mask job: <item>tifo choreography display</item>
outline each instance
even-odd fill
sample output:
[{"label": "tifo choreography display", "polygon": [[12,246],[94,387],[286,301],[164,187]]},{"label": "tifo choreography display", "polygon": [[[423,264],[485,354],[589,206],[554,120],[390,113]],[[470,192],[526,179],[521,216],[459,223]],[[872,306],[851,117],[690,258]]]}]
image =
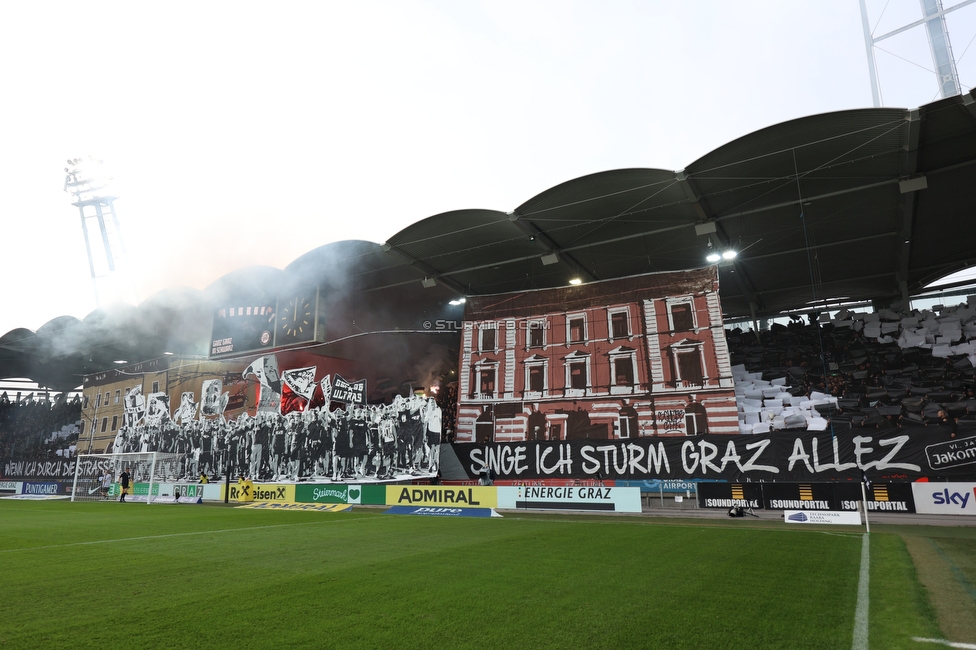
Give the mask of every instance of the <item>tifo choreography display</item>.
[{"label": "tifo choreography display", "polygon": [[443,416],[434,399],[417,395],[395,396],[389,405],[365,405],[365,380],[350,382],[335,373],[315,382],[315,366],[279,372],[275,355],[258,358],[243,371],[243,377],[254,376],[260,381],[253,415],[243,410],[235,417],[225,418],[229,398],[218,378],[202,381],[203,400],[197,405],[192,392],[182,392],[179,408],[170,415],[168,394],[156,391],[145,400],[138,385],[125,395],[124,420],[107,452],[125,453],[154,451],[181,455],[176,478],[194,480],[204,473],[209,477],[223,476],[227,472],[260,481],[279,481],[371,479],[434,475],[438,472]]},{"label": "tifo choreography display", "polygon": [[183,455],[180,478],[194,479],[200,475],[219,476],[229,467],[233,473],[264,481],[323,479],[337,481],[354,478],[392,478],[398,475],[428,475],[437,473],[441,438],[441,412],[432,398],[397,396],[391,405],[356,405],[347,410],[331,411],[324,407],[286,413],[259,412],[253,417],[243,413],[235,419],[192,420],[181,424],[168,417],[156,425],[143,422],[121,428],[112,447],[116,453],[158,451]]}]

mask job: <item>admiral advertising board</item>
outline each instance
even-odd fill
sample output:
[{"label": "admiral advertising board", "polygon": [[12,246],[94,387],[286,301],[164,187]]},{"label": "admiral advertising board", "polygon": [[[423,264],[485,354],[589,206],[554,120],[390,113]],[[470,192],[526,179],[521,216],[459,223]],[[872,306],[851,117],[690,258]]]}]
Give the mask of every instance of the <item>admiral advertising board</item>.
[{"label": "admiral advertising board", "polygon": [[915,502],[916,512],[924,514],[976,515],[976,482],[960,482],[942,483],[919,482],[911,484]]},{"label": "admiral advertising board", "polygon": [[509,509],[548,510],[570,510],[641,513],[640,489],[633,487],[583,486],[506,486],[497,488],[498,508]]},{"label": "admiral advertising board", "polygon": [[457,487],[427,486],[387,485],[386,490],[386,505],[397,506],[431,506],[461,508],[471,507],[490,508],[498,507],[496,487],[477,487],[461,486]]}]

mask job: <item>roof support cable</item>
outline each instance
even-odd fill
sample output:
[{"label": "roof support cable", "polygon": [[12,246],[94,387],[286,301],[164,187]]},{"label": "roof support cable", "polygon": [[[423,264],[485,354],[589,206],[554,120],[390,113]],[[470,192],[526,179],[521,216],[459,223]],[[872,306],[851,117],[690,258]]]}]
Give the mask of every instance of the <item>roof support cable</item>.
[{"label": "roof support cable", "polygon": [[[817,284],[815,279],[814,268],[805,215],[803,209],[804,205],[796,159],[795,150],[792,150],[794,168],[798,198],[798,203],[800,210],[799,216],[803,233],[807,257],[813,303],[816,306],[817,294]],[[828,393],[828,366],[823,338],[823,333],[819,321],[819,315],[815,311],[810,317],[812,325],[816,328],[820,350],[822,372],[824,383],[824,392]],[[834,423],[829,419],[833,411],[831,402],[828,402],[828,418],[832,439],[835,439]]]}]

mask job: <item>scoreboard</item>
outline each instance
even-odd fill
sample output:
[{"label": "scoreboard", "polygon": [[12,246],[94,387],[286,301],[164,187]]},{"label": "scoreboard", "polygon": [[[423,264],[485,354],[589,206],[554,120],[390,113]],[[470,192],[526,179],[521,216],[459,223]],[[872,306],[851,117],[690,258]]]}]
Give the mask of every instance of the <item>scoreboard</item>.
[{"label": "scoreboard", "polygon": [[252,293],[252,295],[226,299],[223,304],[215,305],[209,358],[216,359],[270,351],[274,349],[324,340],[324,319],[320,313],[319,291],[315,289],[307,292],[296,292],[278,295]]}]

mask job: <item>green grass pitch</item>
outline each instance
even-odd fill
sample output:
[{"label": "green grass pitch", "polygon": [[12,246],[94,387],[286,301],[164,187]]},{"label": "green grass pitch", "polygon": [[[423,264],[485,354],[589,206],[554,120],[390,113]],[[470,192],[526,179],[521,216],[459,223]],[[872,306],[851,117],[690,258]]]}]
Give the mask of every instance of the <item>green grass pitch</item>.
[{"label": "green grass pitch", "polygon": [[[522,514],[487,520],[384,515],[381,509],[356,508],[350,513],[250,510],[214,505],[193,506],[0,500],[0,648],[180,648],[681,648],[851,648],[862,538],[857,529],[817,530],[775,522],[663,520],[656,518]],[[870,634],[871,648],[921,647],[910,638],[941,636],[900,537],[872,532]]]}]

